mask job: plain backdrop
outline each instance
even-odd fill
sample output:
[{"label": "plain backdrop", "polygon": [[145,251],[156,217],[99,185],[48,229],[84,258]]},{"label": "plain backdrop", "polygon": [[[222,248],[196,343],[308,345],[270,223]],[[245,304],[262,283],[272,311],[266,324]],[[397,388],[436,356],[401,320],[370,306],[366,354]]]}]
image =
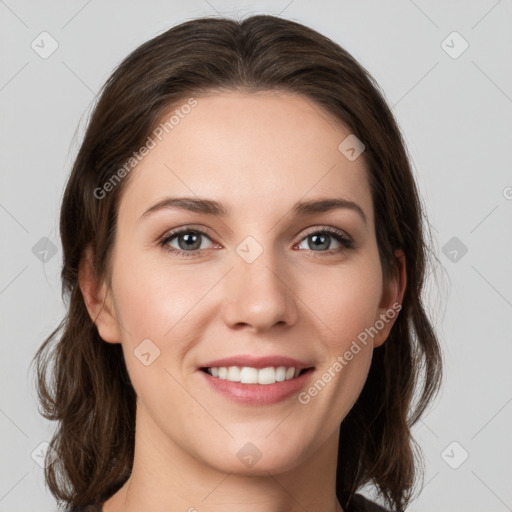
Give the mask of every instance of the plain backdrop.
[{"label": "plain backdrop", "polygon": [[511,384],[512,238],[512,152],[512,4],[509,0],[461,1],[396,0],[392,1],[292,1],[160,0],[115,2],[111,0],[29,1],[0,0],[0,131],[0,242],[1,385],[0,408],[0,512],[55,511],[57,504],[45,486],[40,462],[55,425],[39,416],[29,363],[44,338],[56,327],[65,312],[60,290],[61,250],[57,223],[61,196],[96,93],[118,63],[138,45],[178,23],[199,16],[220,14],[240,18],[252,13],[271,13],[304,23],[338,42],[363,64],[379,82],[405,136],[434,237],[434,249],[444,269],[443,285],[430,278],[428,299],[443,346],[446,375],[442,393],[422,421],[415,426],[414,433],[425,454],[425,488],[410,511],[478,511],[497,512],[512,510],[512,388]]}]

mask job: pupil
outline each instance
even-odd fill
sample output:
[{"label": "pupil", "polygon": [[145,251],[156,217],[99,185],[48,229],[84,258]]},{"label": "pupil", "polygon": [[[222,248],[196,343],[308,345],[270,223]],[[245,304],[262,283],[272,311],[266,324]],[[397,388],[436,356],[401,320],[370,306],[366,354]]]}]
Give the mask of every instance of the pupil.
[{"label": "pupil", "polygon": [[[200,244],[197,243],[199,239],[198,235],[193,233],[186,233],[188,234],[183,234],[182,237],[185,241],[183,245],[181,242],[181,237],[178,239],[179,241],[180,248],[189,249],[195,249],[199,248]],[[197,245],[197,247],[194,246]]]},{"label": "pupil", "polygon": [[[315,248],[323,248],[327,249],[329,245],[328,240],[326,243],[327,237],[328,236],[324,234],[318,235],[319,234],[315,235],[311,235],[311,240],[314,240],[313,244]],[[319,243],[315,243],[321,238],[324,240]]]}]

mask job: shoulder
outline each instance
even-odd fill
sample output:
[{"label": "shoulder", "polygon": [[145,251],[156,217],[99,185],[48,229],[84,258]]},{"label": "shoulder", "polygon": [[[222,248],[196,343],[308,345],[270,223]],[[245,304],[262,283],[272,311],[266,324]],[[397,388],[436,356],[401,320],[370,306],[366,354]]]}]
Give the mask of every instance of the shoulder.
[{"label": "shoulder", "polygon": [[345,509],[345,512],[389,512],[389,510],[381,506],[359,494],[355,494],[351,499]]}]

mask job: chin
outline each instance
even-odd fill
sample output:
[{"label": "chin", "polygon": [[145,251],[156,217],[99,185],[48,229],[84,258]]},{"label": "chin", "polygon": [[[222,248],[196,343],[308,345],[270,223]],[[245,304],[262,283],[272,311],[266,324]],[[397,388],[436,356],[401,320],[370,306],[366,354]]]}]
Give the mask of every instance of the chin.
[{"label": "chin", "polygon": [[205,463],[217,471],[241,475],[268,476],[268,473],[275,474],[283,473],[292,470],[306,459],[310,451],[304,445],[304,441],[290,442],[285,446],[261,437],[250,441],[248,437],[243,441],[231,440],[222,448],[215,450],[215,453],[202,454],[201,458]]}]

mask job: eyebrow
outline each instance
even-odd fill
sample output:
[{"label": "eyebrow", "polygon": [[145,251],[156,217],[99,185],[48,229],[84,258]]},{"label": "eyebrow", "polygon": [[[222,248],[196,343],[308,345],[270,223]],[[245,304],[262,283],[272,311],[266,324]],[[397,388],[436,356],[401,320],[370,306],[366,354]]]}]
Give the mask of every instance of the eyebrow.
[{"label": "eyebrow", "polygon": [[[230,213],[223,204],[217,201],[198,197],[166,197],[155,204],[148,209],[141,215],[140,220],[159,210],[168,209],[178,209],[215,216],[225,217]],[[365,224],[367,224],[367,218],[362,208],[356,203],[352,201],[340,198],[326,198],[317,200],[301,201],[296,202],[291,209],[292,213],[296,216],[304,216],[331,211],[337,209],[349,209],[354,211],[360,215]]]}]

